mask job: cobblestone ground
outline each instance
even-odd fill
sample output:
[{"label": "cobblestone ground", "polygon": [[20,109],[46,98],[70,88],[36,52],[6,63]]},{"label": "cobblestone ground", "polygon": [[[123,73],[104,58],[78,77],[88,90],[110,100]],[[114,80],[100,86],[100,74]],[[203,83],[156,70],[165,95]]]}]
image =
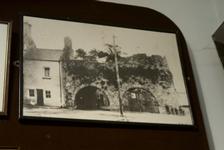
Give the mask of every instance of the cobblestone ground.
[{"label": "cobblestone ground", "polygon": [[188,125],[192,124],[192,119],[190,114],[183,116],[178,115],[158,114],[146,112],[124,112],[124,116],[122,117],[118,111],[113,111],[93,110],[90,111],[84,110],[67,109],[61,108],[51,108],[47,107],[31,108],[26,108],[25,106],[23,114],[25,116],[41,117],[58,118],[78,119],[97,120],[113,121],[126,122],[135,122],[152,123],[173,124],[183,124]]}]

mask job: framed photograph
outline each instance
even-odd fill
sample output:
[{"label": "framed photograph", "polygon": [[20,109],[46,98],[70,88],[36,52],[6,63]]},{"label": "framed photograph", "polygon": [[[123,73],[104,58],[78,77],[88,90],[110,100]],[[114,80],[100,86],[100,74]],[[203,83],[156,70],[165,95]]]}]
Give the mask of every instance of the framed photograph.
[{"label": "framed photograph", "polygon": [[11,28],[11,24],[10,22],[6,22],[0,21],[0,115],[7,115],[8,91],[8,84],[9,72],[10,54]]},{"label": "framed photograph", "polygon": [[187,87],[185,84],[187,80],[183,72],[180,54],[179,55],[180,47],[178,43],[177,34],[174,32],[147,30],[130,28],[120,26],[76,21],[78,20],[63,20],[31,16],[22,16],[22,43],[21,60],[22,64],[21,77],[21,97],[20,114],[21,118],[26,119],[60,120],[123,124],[139,124],[150,125],[154,124],[171,125],[182,125],[190,126],[194,125]]}]

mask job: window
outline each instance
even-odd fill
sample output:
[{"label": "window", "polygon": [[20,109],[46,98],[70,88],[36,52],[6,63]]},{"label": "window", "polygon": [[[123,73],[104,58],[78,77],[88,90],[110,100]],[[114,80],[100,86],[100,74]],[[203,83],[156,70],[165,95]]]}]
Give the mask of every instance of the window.
[{"label": "window", "polygon": [[47,98],[51,98],[51,91],[47,90],[45,91],[46,97]]},{"label": "window", "polygon": [[35,96],[35,92],[34,89],[29,89],[29,95],[30,97],[34,97]]},{"label": "window", "polygon": [[50,77],[50,68],[48,67],[44,67],[44,77]]}]

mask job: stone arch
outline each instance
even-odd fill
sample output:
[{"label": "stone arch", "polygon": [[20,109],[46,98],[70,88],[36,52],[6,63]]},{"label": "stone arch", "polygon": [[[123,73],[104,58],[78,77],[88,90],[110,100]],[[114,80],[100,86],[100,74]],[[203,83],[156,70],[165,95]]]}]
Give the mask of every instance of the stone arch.
[{"label": "stone arch", "polygon": [[153,94],[147,89],[140,87],[132,87],[128,89],[127,89],[122,96],[124,101],[123,100],[124,109],[130,111],[140,112],[144,112],[159,113],[159,106],[158,102]]},{"label": "stone arch", "polygon": [[104,91],[95,86],[84,86],[84,87],[79,89],[76,93],[75,97],[74,102],[78,110],[79,109],[90,110],[105,109],[110,106],[110,102],[108,97]]}]

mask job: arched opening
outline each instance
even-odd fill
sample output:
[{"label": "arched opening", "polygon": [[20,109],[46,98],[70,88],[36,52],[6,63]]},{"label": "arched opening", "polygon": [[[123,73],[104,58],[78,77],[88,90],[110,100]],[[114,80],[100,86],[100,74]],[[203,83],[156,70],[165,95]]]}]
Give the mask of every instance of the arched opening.
[{"label": "arched opening", "polygon": [[126,101],[126,103],[124,105],[124,109],[130,111],[140,112],[144,112],[159,113],[158,103],[156,99],[153,94],[149,91],[145,89],[141,88],[130,88],[124,93],[123,97]]},{"label": "arched opening", "polygon": [[103,91],[96,87],[92,86],[88,86],[83,88],[78,91],[75,97],[75,103],[77,107],[77,109],[90,110],[105,109],[110,105],[109,100],[107,96]]}]

